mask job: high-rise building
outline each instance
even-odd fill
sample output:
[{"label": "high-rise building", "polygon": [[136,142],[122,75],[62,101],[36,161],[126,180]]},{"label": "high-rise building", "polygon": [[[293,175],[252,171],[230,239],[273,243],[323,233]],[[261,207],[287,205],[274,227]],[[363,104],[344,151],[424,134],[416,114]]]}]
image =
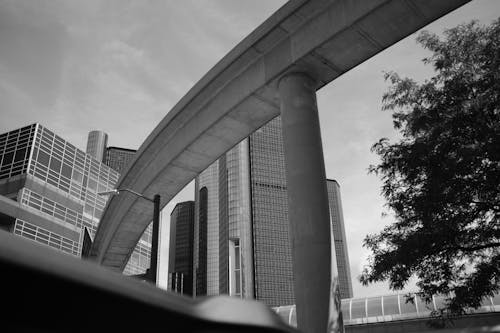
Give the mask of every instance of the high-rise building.
[{"label": "high-rise building", "polygon": [[330,214],[332,222],[332,227],[334,244],[338,274],[340,291],[340,295],[342,299],[353,297],[352,283],[349,264],[349,260],[346,237],[342,208],[340,189],[339,184],[334,180],[327,179],[327,186]]},{"label": "high-rise building", "polygon": [[218,162],[215,162],[201,174],[197,178],[195,184],[195,219],[193,260],[195,264],[193,269],[194,281],[193,288],[195,295],[219,295],[219,224],[214,222],[219,220],[219,203]]},{"label": "high-rise building", "polygon": [[[48,129],[38,124],[34,124],[5,133],[0,134],[0,194],[17,201],[26,206],[31,212],[25,220],[2,217],[0,223],[4,229],[73,255],[81,256],[85,227],[93,238],[104,209],[107,198],[97,194],[114,189],[119,178],[119,173],[107,166],[103,162],[77,148]],[[149,227],[139,242],[125,270],[125,274],[139,274],[145,272],[149,265],[151,241],[151,227]]]},{"label": "high-rise building", "polygon": [[[227,294],[247,298],[256,298],[271,306],[276,306],[295,303],[293,284],[293,272],[289,232],[287,186],[285,174],[284,150],[281,132],[281,118],[277,117],[238,144],[198,176],[195,182],[195,255],[194,262],[196,295],[208,295]],[[330,207],[332,214],[332,229],[338,244],[342,246],[343,251],[335,252],[339,270],[349,270],[349,262],[345,245],[345,233],[342,219],[339,193],[334,191],[334,195],[329,195]],[[350,287],[341,287],[351,292],[341,292],[341,297],[352,297],[349,272],[339,272],[340,280],[348,283]]]},{"label": "high-rise building", "polygon": [[[120,174],[124,172],[135,155],[135,150],[117,147],[107,147],[108,136],[104,131],[95,130],[88,133],[87,154],[102,162],[109,167]],[[149,225],[139,240],[124,270],[124,275],[139,275],[144,273],[150,266],[152,229],[152,225]]]},{"label": "high-rise building", "polygon": [[106,149],[104,161],[106,165],[110,167],[121,174],[123,173],[131,162],[135,155],[136,150],[129,149],[117,147],[107,147]]},{"label": "high-rise building", "polygon": [[[87,144],[87,154],[91,155],[111,168],[120,174],[124,172],[126,168],[133,158],[135,154],[135,150],[117,147],[107,147],[108,135],[102,131],[97,130],[89,132]],[[145,272],[150,267],[150,257],[152,230],[151,224],[145,231],[138,242],[124,270],[124,274],[129,275],[139,275]]]},{"label": "high-rise building", "polygon": [[95,130],[90,132],[89,131],[86,150],[87,154],[93,157],[100,162],[104,162],[108,136],[105,132],[99,130]]},{"label": "high-rise building", "polygon": [[288,206],[287,185],[285,171],[284,149],[281,133],[281,118],[275,118],[250,136],[249,140],[250,152],[250,177],[252,197],[252,217],[254,238],[255,292],[256,298],[262,300],[272,307],[278,304],[295,304],[295,299],[293,285],[293,272],[291,252],[291,243],[289,235]]},{"label": "high-rise building", "polygon": [[177,204],[170,214],[170,232],[169,255],[169,276],[171,280],[171,289],[186,295],[192,295],[192,283],[188,283],[192,281],[193,273],[193,236],[194,230],[194,201],[185,201]]},{"label": "high-rise building", "polygon": [[84,232],[84,227],[88,229],[91,235],[95,234],[98,223],[106,203],[106,198],[98,195],[97,192],[112,190],[118,180],[118,173],[39,124],[34,124],[0,135],[0,194],[15,200],[26,206],[33,214],[25,220],[13,219],[10,224],[10,230],[14,233],[76,256],[80,256]]}]

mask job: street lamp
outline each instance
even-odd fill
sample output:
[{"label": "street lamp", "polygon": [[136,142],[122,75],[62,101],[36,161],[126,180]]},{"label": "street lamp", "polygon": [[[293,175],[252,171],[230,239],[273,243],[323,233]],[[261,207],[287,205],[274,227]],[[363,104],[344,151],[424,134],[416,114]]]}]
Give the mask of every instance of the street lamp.
[{"label": "street lamp", "polygon": [[125,188],[121,188],[108,191],[96,193],[99,195],[117,195],[121,192],[126,192],[130,193],[154,203],[153,220],[152,236],[151,253],[151,258],[149,271],[146,275],[147,279],[154,283],[156,286],[157,280],[157,270],[158,250],[159,228],[160,202],[160,195],[158,194],[154,195],[153,199],[150,198],[130,189]]}]

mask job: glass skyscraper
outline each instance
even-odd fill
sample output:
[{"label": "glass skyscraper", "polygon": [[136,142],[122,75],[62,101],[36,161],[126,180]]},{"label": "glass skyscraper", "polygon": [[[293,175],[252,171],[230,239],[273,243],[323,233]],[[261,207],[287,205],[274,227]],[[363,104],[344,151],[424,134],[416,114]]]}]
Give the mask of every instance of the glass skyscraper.
[{"label": "glass skyscraper", "polygon": [[107,144],[108,136],[105,132],[98,130],[93,131],[89,132],[87,142],[86,153],[92,156],[100,162],[104,162],[105,158],[105,152]]},{"label": "glass skyscraper", "polygon": [[[192,295],[193,262],[194,214],[194,201],[179,202],[172,211],[170,217],[170,232],[169,255],[169,270],[170,288],[186,295]],[[179,278],[181,285],[179,288]]]},{"label": "glass skyscraper", "polygon": [[213,222],[219,220],[219,163],[216,162],[208,168],[196,179],[195,186],[195,217],[194,240],[194,276],[195,276],[193,288],[195,295],[219,295],[219,224]]},{"label": "glass skyscraper", "polygon": [[[294,304],[293,273],[289,232],[287,186],[285,175],[284,152],[281,131],[281,118],[277,117],[237,145],[199,175],[195,182],[195,244],[198,254],[194,261],[194,268],[197,273],[195,281],[196,286],[212,286],[206,290],[198,289],[196,295],[208,295],[227,294],[247,298],[256,298],[271,306]],[[332,225],[336,245],[342,245],[342,251],[336,251],[336,259],[341,283],[341,298],[352,297],[352,291],[344,231],[339,192],[329,196]],[[198,259],[207,257],[206,262]]]},{"label": "glass skyscraper", "polygon": [[121,174],[123,173],[130,163],[135,156],[136,150],[129,149],[117,147],[107,147],[106,149],[104,163],[110,167]]},{"label": "glass skyscraper", "polygon": [[295,300],[293,288],[293,272],[289,232],[287,187],[285,171],[284,149],[281,134],[281,117],[274,119],[251,135],[249,140],[250,150],[250,159],[251,171],[250,176],[252,196],[252,206],[254,241],[255,280],[256,298],[271,306],[282,304],[295,304]]},{"label": "glass skyscraper", "polygon": [[348,254],[345,229],[342,208],[340,189],[339,184],[334,180],[327,179],[327,187],[331,221],[332,219],[332,228],[338,273],[340,293],[342,299],[353,297],[352,283],[349,265],[349,258]]}]

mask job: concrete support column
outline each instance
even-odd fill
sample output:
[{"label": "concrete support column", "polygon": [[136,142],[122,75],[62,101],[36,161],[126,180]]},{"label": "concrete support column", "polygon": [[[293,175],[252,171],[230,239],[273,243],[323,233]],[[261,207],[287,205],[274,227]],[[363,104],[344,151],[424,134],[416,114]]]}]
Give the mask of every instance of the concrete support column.
[{"label": "concrete support column", "polygon": [[282,78],[279,84],[280,104],[281,109],[288,192],[289,215],[294,273],[294,287],[296,302],[298,328],[303,332],[312,333],[343,330],[340,315],[340,308],[336,309],[337,302],[332,301],[335,292],[332,288],[332,266],[331,231],[327,189],[316,97],[316,81],[304,73],[291,73]]}]

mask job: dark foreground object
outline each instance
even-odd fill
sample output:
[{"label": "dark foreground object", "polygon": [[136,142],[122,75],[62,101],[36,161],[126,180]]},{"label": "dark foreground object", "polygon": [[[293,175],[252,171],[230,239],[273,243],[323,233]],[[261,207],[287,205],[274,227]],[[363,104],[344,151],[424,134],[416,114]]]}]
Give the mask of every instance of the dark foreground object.
[{"label": "dark foreground object", "polygon": [[211,297],[195,300],[161,290],[148,283],[138,281],[110,271],[91,262],[81,260],[0,230],[0,279],[2,287],[2,316],[1,331],[44,332],[101,332],[106,330],[124,332],[140,332],[150,329],[161,332],[296,332],[293,328],[284,324],[277,315],[263,304],[253,301],[245,301],[225,296]]}]

